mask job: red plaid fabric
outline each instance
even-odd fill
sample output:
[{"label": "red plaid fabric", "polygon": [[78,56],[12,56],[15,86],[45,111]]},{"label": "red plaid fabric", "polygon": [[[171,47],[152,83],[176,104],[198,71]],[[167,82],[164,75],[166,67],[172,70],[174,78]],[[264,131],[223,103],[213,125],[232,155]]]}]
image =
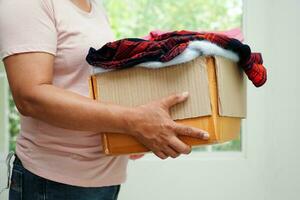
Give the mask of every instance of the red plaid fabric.
[{"label": "red plaid fabric", "polygon": [[266,70],[262,64],[263,62],[262,57],[260,53],[251,53],[251,48],[247,45],[242,43],[238,40],[220,34],[205,32],[196,32],[184,30],[180,31],[167,32],[161,35],[153,35],[147,40],[136,38],[128,38],[107,43],[104,46],[97,50],[91,47],[86,59],[89,64],[97,67],[101,67],[105,69],[120,69],[130,67],[148,61],[155,61],[166,62],[171,60],[184,51],[188,45],[189,41],[198,40],[207,40],[225,49],[230,50],[238,54],[240,60],[238,64],[245,72],[248,77],[257,88],[261,86],[267,81],[267,74]]}]

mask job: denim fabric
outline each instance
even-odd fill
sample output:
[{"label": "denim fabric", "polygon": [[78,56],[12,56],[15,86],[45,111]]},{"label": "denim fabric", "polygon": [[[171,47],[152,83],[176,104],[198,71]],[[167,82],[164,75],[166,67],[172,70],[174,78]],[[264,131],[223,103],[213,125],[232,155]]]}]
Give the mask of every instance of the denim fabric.
[{"label": "denim fabric", "polygon": [[101,187],[83,187],[73,186],[52,181],[38,176],[30,172],[24,168],[20,160],[16,157],[14,162],[9,193],[9,200],[117,200],[120,188],[120,185],[109,186]]}]

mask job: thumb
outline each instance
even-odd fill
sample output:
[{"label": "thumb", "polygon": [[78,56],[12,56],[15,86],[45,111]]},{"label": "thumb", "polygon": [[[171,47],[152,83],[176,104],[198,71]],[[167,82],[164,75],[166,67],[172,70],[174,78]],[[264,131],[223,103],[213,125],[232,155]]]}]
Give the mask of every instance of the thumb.
[{"label": "thumb", "polygon": [[182,92],[184,93],[173,94],[169,96],[162,99],[161,102],[165,108],[169,109],[171,107],[182,102],[183,102],[188,98],[189,94],[188,92]]}]

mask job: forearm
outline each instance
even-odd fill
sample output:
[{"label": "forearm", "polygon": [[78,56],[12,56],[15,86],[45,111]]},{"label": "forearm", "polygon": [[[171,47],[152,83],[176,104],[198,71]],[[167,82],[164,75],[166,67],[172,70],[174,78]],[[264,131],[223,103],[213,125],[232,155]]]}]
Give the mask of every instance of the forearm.
[{"label": "forearm", "polygon": [[89,98],[70,91],[65,90],[49,84],[42,84],[34,87],[24,100],[23,106],[23,110],[26,115],[39,119],[56,126],[68,129],[87,131],[104,132],[127,132],[128,121],[132,111],[131,108],[105,103],[101,103]]}]

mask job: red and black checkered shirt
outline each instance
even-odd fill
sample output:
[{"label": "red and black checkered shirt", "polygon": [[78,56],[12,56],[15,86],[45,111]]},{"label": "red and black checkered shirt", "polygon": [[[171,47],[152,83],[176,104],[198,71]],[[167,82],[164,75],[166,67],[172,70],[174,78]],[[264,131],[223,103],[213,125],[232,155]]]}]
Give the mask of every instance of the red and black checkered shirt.
[{"label": "red and black checkered shirt", "polygon": [[267,74],[266,70],[262,64],[263,62],[262,57],[260,53],[251,53],[251,50],[249,46],[240,42],[239,40],[219,34],[206,32],[196,32],[184,30],[180,31],[167,32],[161,35],[154,35],[148,40],[136,38],[127,38],[108,43],[97,50],[91,47],[86,59],[89,64],[97,67],[101,67],[105,69],[120,69],[130,67],[148,61],[155,61],[166,62],[171,60],[184,51],[187,47],[190,41],[197,40],[207,40],[217,45],[222,48],[235,52],[240,57],[238,65],[244,70],[248,77],[256,87],[262,86],[267,81]]}]

